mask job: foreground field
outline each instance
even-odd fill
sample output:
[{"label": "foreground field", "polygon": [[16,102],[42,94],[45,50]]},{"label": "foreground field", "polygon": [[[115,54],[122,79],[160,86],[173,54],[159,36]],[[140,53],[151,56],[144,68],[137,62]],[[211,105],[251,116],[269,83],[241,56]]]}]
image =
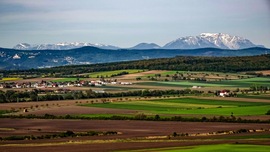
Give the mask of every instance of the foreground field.
[{"label": "foreground field", "polygon": [[[173,132],[193,134],[195,135],[221,131],[232,131],[242,129],[256,130],[261,128],[270,129],[269,124],[229,123],[181,122],[165,122],[143,121],[117,121],[95,120],[51,120],[29,119],[0,119],[0,137],[3,137],[13,135],[35,135],[33,136],[50,134],[61,131],[70,130],[75,132],[96,131],[116,131],[121,133],[117,135],[103,136],[58,138],[52,139],[32,140],[10,141],[0,141],[0,151],[17,151],[20,149],[21,152],[44,151],[50,150],[59,151],[90,151],[102,151],[123,150],[167,147],[190,146],[210,144],[217,144],[226,143],[231,144],[235,143],[250,144],[256,144],[265,145],[270,144],[269,135],[269,131],[262,132],[221,135],[197,136],[179,137],[175,138],[171,136]],[[255,140],[249,136],[259,136]],[[268,137],[264,137],[266,134]],[[246,136],[248,138],[242,138]]]},{"label": "foreground field", "polygon": [[219,144],[215,145],[209,145],[195,146],[179,147],[167,148],[153,149],[137,150],[131,151],[134,152],[142,152],[146,151],[151,152],[179,152],[177,151],[186,152],[206,152],[213,151],[226,152],[230,151],[239,152],[251,151],[262,152],[268,152],[270,147],[270,146],[260,145],[252,145],[232,144]]}]

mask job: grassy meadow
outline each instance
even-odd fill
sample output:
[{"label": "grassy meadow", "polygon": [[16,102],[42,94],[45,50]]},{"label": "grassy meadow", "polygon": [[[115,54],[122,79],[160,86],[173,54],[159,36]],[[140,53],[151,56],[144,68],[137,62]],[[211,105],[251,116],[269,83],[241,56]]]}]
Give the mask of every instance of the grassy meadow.
[{"label": "grassy meadow", "polygon": [[214,100],[203,99],[187,98],[179,98],[175,99],[159,99],[155,100],[133,101],[129,101],[119,102],[100,104],[88,104],[84,106],[106,108],[121,109],[138,110],[143,112],[147,114],[168,114],[172,115],[179,114],[196,114],[200,115],[229,116],[233,113],[234,116],[258,115],[264,115],[270,108],[270,103],[251,102]]},{"label": "grassy meadow", "polygon": [[112,71],[96,72],[91,73],[87,74],[91,77],[89,78],[96,78],[101,76],[106,77],[111,77],[111,75],[115,75],[120,73],[123,72],[128,72],[130,74],[142,72],[144,70],[134,69],[127,69],[125,70],[118,70]]},{"label": "grassy meadow", "polygon": [[[75,78],[59,78],[61,79],[52,80],[52,82],[63,82],[76,81],[79,79]],[[83,78],[78,78],[80,79],[78,80],[83,80]]]},{"label": "grassy meadow", "polygon": [[232,80],[213,81],[188,81],[184,80],[176,81],[168,81],[170,82],[161,81],[143,82],[137,84],[143,85],[158,86],[179,87],[190,87],[194,86],[209,87],[228,87],[243,88],[247,88],[255,85],[260,86],[260,85],[265,86],[265,85],[268,86],[270,85],[270,78],[258,77],[254,77],[256,78],[251,78]]},{"label": "grassy meadow", "polygon": [[222,152],[226,152],[230,151],[237,152],[245,152],[249,151],[258,152],[268,152],[270,147],[270,146],[262,145],[255,145],[237,144],[219,144],[215,145],[205,145],[193,146],[179,147],[161,148],[150,149],[138,150],[134,150],[131,152],[142,152],[146,151],[165,152],[180,152],[178,151],[185,152],[217,152],[215,151]]}]

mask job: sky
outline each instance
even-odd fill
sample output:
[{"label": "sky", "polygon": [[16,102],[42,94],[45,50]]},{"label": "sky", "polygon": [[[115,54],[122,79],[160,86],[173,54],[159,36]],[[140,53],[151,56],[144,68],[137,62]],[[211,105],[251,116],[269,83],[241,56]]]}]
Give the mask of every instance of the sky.
[{"label": "sky", "polygon": [[155,43],[161,46],[180,37],[191,36],[195,36],[201,33],[225,33],[246,38],[257,44],[261,44],[270,49],[270,0],[0,0],[0,47],[10,48],[19,43],[39,44],[48,43],[71,42],[83,42],[107,44],[123,47],[130,47],[142,42]]}]

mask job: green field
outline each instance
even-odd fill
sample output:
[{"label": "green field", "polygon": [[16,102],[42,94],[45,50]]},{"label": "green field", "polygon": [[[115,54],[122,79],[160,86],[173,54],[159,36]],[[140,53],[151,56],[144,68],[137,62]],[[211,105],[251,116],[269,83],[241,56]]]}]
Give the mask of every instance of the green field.
[{"label": "green field", "polygon": [[[78,78],[60,78],[61,79],[53,80],[51,81],[54,82],[66,82],[73,81],[77,81],[78,79]],[[80,81],[81,80],[83,80],[83,78],[79,78]]]},{"label": "green field", "polygon": [[107,86],[96,86],[92,88],[101,88],[105,91],[130,91],[135,90],[142,89],[144,88],[136,88],[124,86],[109,85],[105,85]]},{"label": "green field", "polygon": [[262,145],[256,145],[238,144],[220,144],[216,145],[208,145],[192,146],[180,147],[162,148],[148,149],[138,150],[134,150],[131,152],[143,152],[147,151],[158,152],[180,152],[178,151],[185,152],[225,152],[268,152],[270,147],[270,146]]},{"label": "green field", "polygon": [[128,72],[130,74],[142,72],[144,70],[134,69],[128,69],[124,70],[119,70],[111,71],[97,72],[89,73],[89,76],[92,78],[96,78],[101,76],[106,77],[111,77],[111,75],[120,74],[118,73],[124,72]]},{"label": "green field", "polygon": [[255,95],[251,94],[239,94],[238,97],[245,98],[257,99],[261,99],[270,100],[270,95],[268,94],[253,94]]},{"label": "green field", "polygon": [[[87,117],[91,118],[100,117],[111,117],[116,116],[115,114],[81,114],[77,116],[82,117],[86,117],[87,119]],[[135,115],[129,114],[116,114],[118,115],[117,116],[128,117],[132,117]]]},{"label": "green field", "polygon": [[225,139],[270,139],[270,134],[261,134],[259,135],[251,135],[237,136],[226,137]]},{"label": "green field", "polygon": [[[180,74],[203,74],[216,75],[218,74],[220,76],[224,76],[228,75],[235,76],[243,76],[248,77],[246,76],[252,77],[251,75],[247,75],[235,73],[231,73],[215,72],[199,71],[162,71],[158,74],[162,74],[160,75],[164,77],[167,75],[172,75],[177,74],[177,72]],[[144,76],[153,76],[154,78],[155,74],[148,74]]]},{"label": "green field", "polygon": [[229,116],[233,112],[234,116],[257,115],[264,115],[270,108],[270,103],[246,102],[233,101],[211,100],[202,99],[186,98],[179,98],[177,99],[166,99],[138,101],[130,101],[118,102],[102,104],[88,104],[84,106],[86,106],[106,108],[123,109],[138,110],[142,111],[147,114],[197,114],[202,115]]},{"label": "green field", "polygon": [[9,113],[9,111],[4,110],[0,110],[0,115],[7,113]]},{"label": "green field", "polygon": [[143,85],[158,86],[162,86],[181,87],[190,87],[194,86],[211,87],[250,87],[255,85],[260,86],[260,85],[265,86],[270,86],[270,78],[257,77],[255,78],[242,79],[234,80],[230,80],[214,81],[210,81],[206,82],[202,81],[179,81],[169,82],[161,81],[147,82],[137,83]]}]

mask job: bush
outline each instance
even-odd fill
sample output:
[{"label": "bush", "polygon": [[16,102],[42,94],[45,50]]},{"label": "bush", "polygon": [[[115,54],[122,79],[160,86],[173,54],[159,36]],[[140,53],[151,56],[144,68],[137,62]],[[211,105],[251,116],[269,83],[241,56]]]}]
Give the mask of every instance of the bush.
[{"label": "bush", "polygon": [[270,115],[270,110],[268,110],[266,114],[266,115]]},{"label": "bush", "polygon": [[26,138],[23,136],[10,136],[3,139],[7,140],[24,140]]},{"label": "bush", "polygon": [[143,113],[139,114],[137,114],[134,118],[137,120],[143,120],[147,118],[147,116]]},{"label": "bush", "polygon": [[153,119],[158,120],[160,119],[160,116],[159,115],[155,115],[155,118]]}]

